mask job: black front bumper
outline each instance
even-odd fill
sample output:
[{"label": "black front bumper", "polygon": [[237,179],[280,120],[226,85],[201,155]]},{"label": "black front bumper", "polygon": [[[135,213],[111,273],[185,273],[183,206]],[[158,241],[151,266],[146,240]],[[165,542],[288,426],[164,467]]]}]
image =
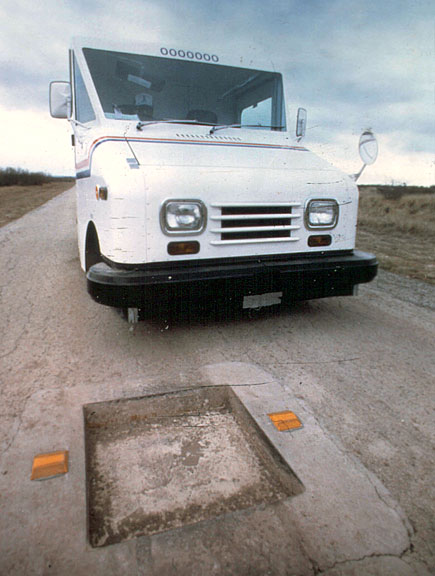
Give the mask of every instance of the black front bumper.
[{"label": "black front bumper", "polygon": [[376,276],[378,264],[374,255],[357,251],[352,252],[304,256],[298,255],[286,255],[269,259],[265,258],[248,259],[241,261],[199,261],[184,263],[167,263],[142,267],[138,269],[125,269],[113,267],[105,263],[99,263],[92,266],[87,273],[87,281],[88,291],[94,300],[105,305],[121,308],[135,307],[140,308],[166,303],[180,297],[197,299],[202,296],[213,299],[230,297],[242,301],[244,296],[252,294],[261,294],[269,292],[283,292],[283,300],[300,300],[353,294],[355,285],[369,282]]}]

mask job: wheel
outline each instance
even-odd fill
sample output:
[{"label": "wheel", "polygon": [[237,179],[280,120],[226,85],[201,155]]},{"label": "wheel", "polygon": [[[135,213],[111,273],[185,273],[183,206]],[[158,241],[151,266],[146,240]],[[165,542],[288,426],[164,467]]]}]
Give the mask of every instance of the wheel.
[{"label": "wheel", "polygon": [[97,263],[102,261],[99,244],[98,236],[95,227],[92,222],[89,225],[86,240],[85,257],[86,267],[86,271],[88,271],[90,267]]}]

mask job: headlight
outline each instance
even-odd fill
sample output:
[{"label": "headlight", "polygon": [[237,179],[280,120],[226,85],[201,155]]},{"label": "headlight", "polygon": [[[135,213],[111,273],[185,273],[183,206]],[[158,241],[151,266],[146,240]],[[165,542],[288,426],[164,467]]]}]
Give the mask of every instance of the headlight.
[{"label": "headlight", "polygon": [[337,223],[339,212],[338,203],[334,200],[310,200],[307,205],[305,215],[306,224],[308,228],[333,228]]},{"label": "headlight", "polygon": [[160,218],[162,230],[168,234],[197,234],[201,232],[205,226],[206,222],[206,209],[203,203],[198,200],[168,200],[163,205],[161,209]]}]

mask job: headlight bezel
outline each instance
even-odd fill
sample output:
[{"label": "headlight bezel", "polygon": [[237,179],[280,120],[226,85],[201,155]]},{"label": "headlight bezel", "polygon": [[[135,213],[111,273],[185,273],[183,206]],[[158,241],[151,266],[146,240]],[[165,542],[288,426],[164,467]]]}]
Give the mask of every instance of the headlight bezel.
[{"label": "headlight bezel", "polygon": [[[312,230],[328,230],[332,229],[336,227],[339,219],[339,205],[336,199],[332,198],[313,198],[308,200],[305,207],[304,216],[306,228]],[[330,205],[332,208],[332,219],[330,223],[326,223],[322,222],[316,223],[311,221],[311,216],[314,211],[313,208],[316,204],[325,206]]]},{"label": "headlight bezel", "polygon": [[[184,235],[200,235],[204,230],[207,223],[207,210],[205,205],[201,200],[195,199],[172,199],[172,198],[164,201],[160,209],[160,225],[162,230],[165,234],[170,236],[177,235],[177,236]],[[172,205],[185,206],[193,205],[199,208],[199,218],[198,225],[193,228],[187,225],[185,227],[181,226],[175,227],[168,224],[168,210]]]}]

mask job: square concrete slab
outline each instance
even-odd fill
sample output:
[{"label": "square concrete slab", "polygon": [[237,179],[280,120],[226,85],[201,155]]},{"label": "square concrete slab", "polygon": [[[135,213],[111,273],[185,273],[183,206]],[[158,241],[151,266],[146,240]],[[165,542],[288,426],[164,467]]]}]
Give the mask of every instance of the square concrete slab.
[{"label": "square concrete slab", "polygon": [[231,389],[225,386],[219,386],[139,398],[91,404],[84,407],[85,426],[89,539],[92,546],[104,546],[142,535],[148,535],[191,524],[226,513],[288,498],[301,492],[304,488]]}]

